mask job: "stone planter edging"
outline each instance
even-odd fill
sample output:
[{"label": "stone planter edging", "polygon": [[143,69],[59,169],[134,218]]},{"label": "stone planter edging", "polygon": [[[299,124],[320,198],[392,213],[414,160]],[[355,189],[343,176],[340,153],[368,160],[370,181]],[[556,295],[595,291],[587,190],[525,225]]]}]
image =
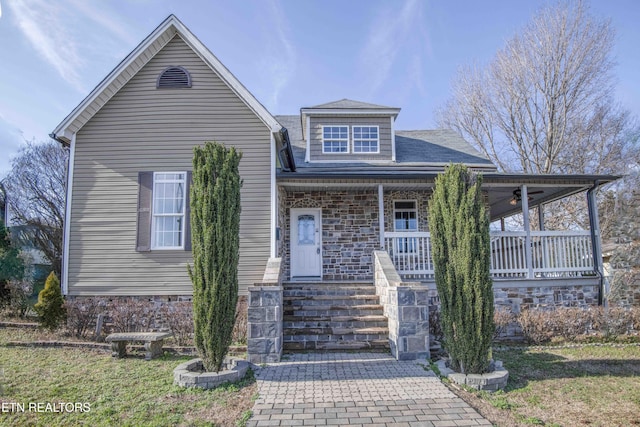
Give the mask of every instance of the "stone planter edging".
[{"label": "stone planter edging", "polygon": [[198,372],[202,367],[202,361],[199,357],[178,365],[174,370],[174,384],[183,387],[196,387],[206,389],[212,389],[226,382],[235,382],[241,380],[245,375],[250,366],[249,361],[238,359],[231,359],[232,366],[231,369],[221,371],[217,373],[213,372]]},{"label": "stone planter edging", "polygon": [[509,375],[508,371],[503,366],[501,361],[495,361],[495,370],[492,372],[484,374],[464,374],[455,372],[446,366],[446,361],[441,359],[436,363],[442,376],[446,377],[455,384],[468,386],[478,390],[493,392],[504,389],[506,387]]}]

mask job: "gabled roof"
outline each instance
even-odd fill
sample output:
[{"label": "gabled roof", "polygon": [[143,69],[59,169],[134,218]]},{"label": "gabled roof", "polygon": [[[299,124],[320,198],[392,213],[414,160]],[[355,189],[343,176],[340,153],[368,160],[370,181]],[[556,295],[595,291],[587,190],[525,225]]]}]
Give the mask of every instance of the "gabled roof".
[{"label": "gabled roof", "polygon": [[178,34],[185,42],[230,88],[257,116],[268,127],[273,131],[279,130],[280,126],[276,120],[267,110],[239,81],[175,15],[170,15],[104,78],[91,92],[54,130],[51,136],[63,142],[69,143],[73,134],[83,127],[134,75],[170,41]]},{"label": "gabled roof", "polygon": [[399,108],[384,106],[368,103],[347,99],[346,98],[340,100],[322,104],[311,107],[306,107],[302,109],[366,109],[373,110],[377,109],[386,110],[391,110],[395,109],[399,110]]}]

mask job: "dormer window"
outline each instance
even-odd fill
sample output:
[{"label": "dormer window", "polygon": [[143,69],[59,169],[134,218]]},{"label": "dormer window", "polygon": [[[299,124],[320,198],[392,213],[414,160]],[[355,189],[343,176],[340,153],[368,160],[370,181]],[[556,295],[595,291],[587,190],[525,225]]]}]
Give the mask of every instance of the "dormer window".
[{"label": "dormer window", "polygon": [[180,66],[170,66],[165,69],[159,76],[157,80],[157,88],[191,88],[192,84],[190,75],[188,71],[184,68]]},{"label": "dormer window", "polygon": [[353,153],[379,153],[379,130],[378,126],[353,126]]},{"label": "dormer window", "polygon": [[322,143],[323,149],[323,153],[349,153],[349,126],[323,126],[322,131],[323,139]]}]

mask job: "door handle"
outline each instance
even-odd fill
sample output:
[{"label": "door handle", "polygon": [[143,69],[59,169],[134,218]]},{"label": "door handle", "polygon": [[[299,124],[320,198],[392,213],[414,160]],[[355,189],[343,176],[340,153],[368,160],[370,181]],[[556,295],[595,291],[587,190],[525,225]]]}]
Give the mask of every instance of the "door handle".
[{"label": "door handle", "polygon": [[320,254],[320,249],[318,246],[317,250],[317,254]]}]

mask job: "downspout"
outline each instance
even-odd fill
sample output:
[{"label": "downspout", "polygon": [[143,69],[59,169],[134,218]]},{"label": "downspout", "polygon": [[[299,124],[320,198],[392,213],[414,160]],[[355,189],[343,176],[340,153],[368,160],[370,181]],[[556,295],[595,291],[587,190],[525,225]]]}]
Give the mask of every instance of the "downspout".
[{"label": "downspout", "polygon": [[594,266],[594,270],[599,279],[598,305],[601,306],[605,303],[604,294],[604,278],[600,232],[599,220],[596,201],[595,192],[601,184],[599,180],[596,180],[591,188],[587,192],[588,208],[592,247]]},{"label": "downspout", "polygon": [[65,213],[63,227],[63,249],[61,270],[61,288],[63,295],[67,296],[69,292],[69,252],[70,232],[71,210],[71,206],[73,186],[73,178],[75,155],[75,151],[76,133],[72,135],[70,144],[66,142],[53,133],[48,136],[54,140],[69,148],[69,155],[67,169],[67,174],[65,208]]}]

